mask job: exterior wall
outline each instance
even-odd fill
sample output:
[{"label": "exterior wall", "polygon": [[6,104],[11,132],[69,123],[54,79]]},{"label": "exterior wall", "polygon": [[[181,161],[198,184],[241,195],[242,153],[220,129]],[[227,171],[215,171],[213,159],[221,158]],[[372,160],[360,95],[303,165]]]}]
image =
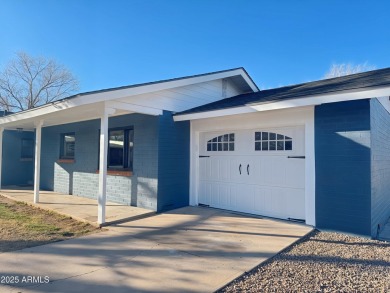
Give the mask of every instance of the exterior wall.
[{"label": "exterior wall", "polygon": [[386,223],[390,216],[390,114],[377,99],[370,99],[371,119],[371,191],[372,195],[371,200],[371,235],[376,238],[378,224],[382,227]]},{"label": "exterior wall", "polygon": [[[67,194],[70,194],[97,199],[98,175],[99,131],[100,123],[98,119],[90,121],[43,128],[42,139],[41,172],[41,188]],[[110,201],[157,210],[158,140],[158,117],[138,114],[133,114],[109,118],[109,128],[134,126],[134,151],[133,176],[129,177],[107,175],[107,199]],[[75,154],[75,163],[57,163],[60,153],[60,134],[74,131],[76,137]]]},{"label": "exterior wall", "polygon": [[174,122],[172,116],[171,112],[164,111],[163,115],[159,118],[159,140],[158,173],[159,182],[158,183],[158,211],[162,211],[187,206],[189,203],[189,172],[190,166],[189,162],[190,158],[190,121],[178,122]]},{"label": "exterior wall", "polygon": [[370,171],[371,163],[370,140],[370,100],[353,101],[325,104],[315,107],[315,123],[316,205],[316,219],[317,227],[371,236],[371,178]]},{"label": "exterior wall", "polygon": [[35,137],[33,132],[21,132],[10,130],[5,130],[3,134],[3,147],[2,170],[2,186],[13,185],[27,185],[33,183],[33,160],[21,159],[21,143],[22,139],[30,139],[34,140]]}]

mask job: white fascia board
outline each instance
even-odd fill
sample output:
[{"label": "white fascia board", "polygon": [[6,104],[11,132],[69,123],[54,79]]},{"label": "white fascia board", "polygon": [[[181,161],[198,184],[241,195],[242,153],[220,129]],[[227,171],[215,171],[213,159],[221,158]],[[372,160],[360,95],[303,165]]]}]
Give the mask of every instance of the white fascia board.
[{"label": "white fascia board", "polygon": [[39,117],[52,113],[66,109],[65,107],[58,106],[51,104],[49,104],[41,107],[13,114],[0,118],[0,125],[27,119]]},{"label": "white fascia board", "polygon": [[241,71],[241,75],[248,85],[249,85],[253,92],[258,92],[259,90],[259,89],[256,85],[252,80],[248,74],[242,69],[238,69]]},{"label": "white fascia board", "polygon": [[390,87],[379,89],[344,93],[329,95],[321,95],[305,98],[294,99],[271,102],[254,105],[247,105],[240,107],[197,113],[192,113],[174,116],[174,121],[179,121],[192,120],[216,117],[261,111],[265,111],[301,107],[312,106],[329,103],[347,101],[364,99],[387,96],[390,96]]},{"label": "white fascia board", "polygon": [[257,110],[253,109],[252,108],[247,106],[243,106],[243,107],[230,108],[221,110],[218,110],[205,112],[186,114],[175,116],[174,117],[174,121],[181,121],[192,120],[208,118],[219,117],[231,115],[250,113],[257,112]]},{"label": "white fascia board", "polygon": [[350,92],[346,93],[317,95],[312,97],[295,99],[279,101],[255,105],[247,105],[258,111],[263,111],[279,109],[317,105],[329,103],[347,101],[365,99],[378,97],[383,96],[390,96],[390,88],[382,88],[380,89],[370,90],[354,92]]}]

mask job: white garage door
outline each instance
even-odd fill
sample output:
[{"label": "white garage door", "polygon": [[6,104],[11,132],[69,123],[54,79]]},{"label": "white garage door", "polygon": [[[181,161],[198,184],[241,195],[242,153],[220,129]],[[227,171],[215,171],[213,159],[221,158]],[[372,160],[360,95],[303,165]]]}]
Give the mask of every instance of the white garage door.
[{"label": "white garage door", "polygon": [[201,133],[200,137],[199,176],[199,187],[198,202],[207,206],[285,219],[305,219],[305,192],[304,127],[293,127],[266,129],[259,129]]}]

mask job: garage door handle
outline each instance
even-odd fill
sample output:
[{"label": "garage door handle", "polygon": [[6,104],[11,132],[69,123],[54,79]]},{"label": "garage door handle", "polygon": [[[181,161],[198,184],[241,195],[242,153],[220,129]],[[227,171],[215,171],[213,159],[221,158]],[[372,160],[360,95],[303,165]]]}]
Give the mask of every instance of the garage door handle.
[{"label": "garage door handle", "polygon": [[289,156],[286,158],[292,158],[301,159],[305,159],[305,156]]},{"label": "garage door handle", "polygon": [[247,168],[247,173],[249,176],[249,169],[250,165],[248,163]]},{"label": "garage door handle", "polygon": [[239,172],[241,176],[241,169],[242,165],[240,163],[239,168]]}]

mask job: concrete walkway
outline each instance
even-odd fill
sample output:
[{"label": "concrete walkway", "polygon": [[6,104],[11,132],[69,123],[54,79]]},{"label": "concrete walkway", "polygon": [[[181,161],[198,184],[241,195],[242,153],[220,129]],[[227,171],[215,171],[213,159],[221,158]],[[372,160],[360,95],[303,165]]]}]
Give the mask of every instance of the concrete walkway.
[{"label": "concrete walkway", "polygon": [[[0,190],[0,195],[7,197],[14,200],[22,202],[42,208],[42,209],[51,210],[64,215],[70,216],[78,220],[88,222],[97,226],[97,221],[98,205],[97,200],[76,196],[57,193],[49,191],[40,191],[40,200],[38,204],[33,204],[33,192],[31,188],[10,187]],[[155,214],[155,212],[150,210],[126,205],[111,202],[107,202],[106,207],[106,224],[110,224],[116,222],[127,221],[149,216]]]},{"label": "concrete walkway", "polygon": [[213,209],[196,207],[187,207],[151,217],[109,227],[107,231],[75,239],[9,253],[0,254],[0,276],[19,276],[19,281],[28,276],[40,276],[43,283],[45,275],[50,278],[50,283],[36,284],[19,282],[15,287],[0,285],[0,292],[171,292],[212,292],[247,271],[276,254],[312,230],[311,227],[274,220],[254,218]]}]

